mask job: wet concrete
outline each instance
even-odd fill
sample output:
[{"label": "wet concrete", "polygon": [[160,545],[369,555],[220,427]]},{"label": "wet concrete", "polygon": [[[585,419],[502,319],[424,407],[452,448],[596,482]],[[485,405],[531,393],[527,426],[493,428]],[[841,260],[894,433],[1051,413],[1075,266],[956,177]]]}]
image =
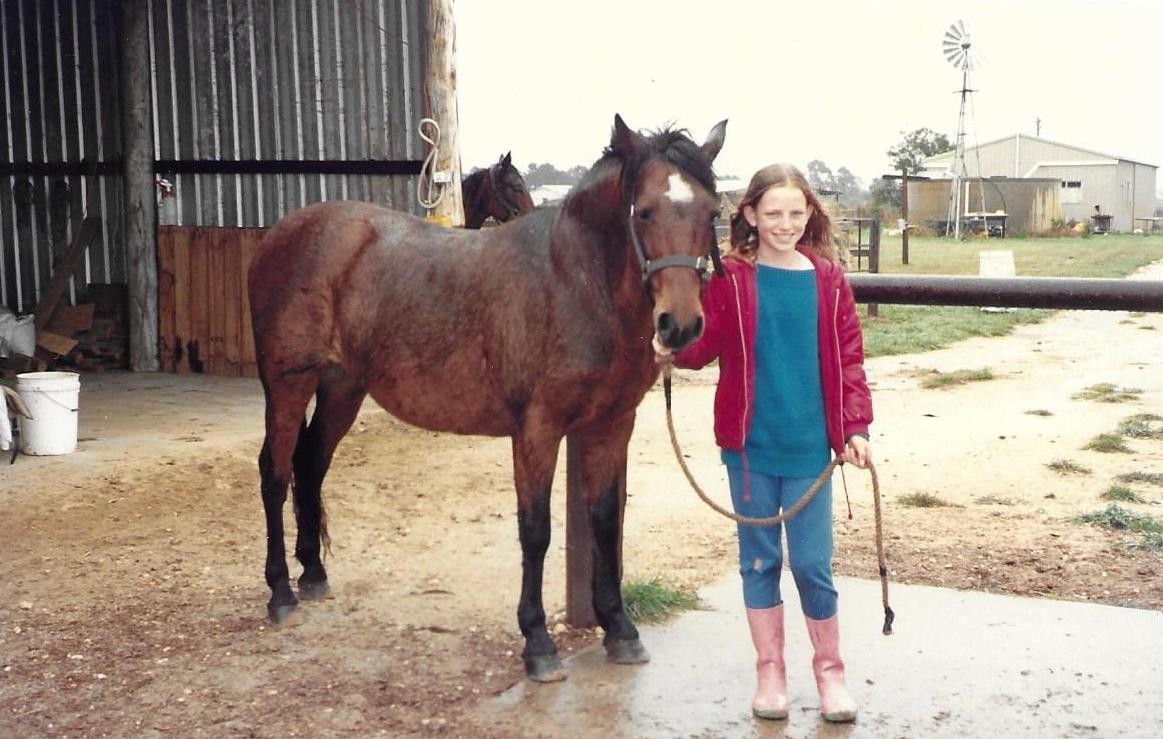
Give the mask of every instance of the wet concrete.
[{"label": "wet concrete", "polygon": [[840,578],[842,648],[847,664],[848,685],[862,709],[855,725],[829,726],[819,718],[808,639],[793,588],[787,588],[787,658],[791,715],[786,721],[761,721],[750,717],[749,705],[754,685],[753,654],[743,613],[736,574],[700,592],[706,610],[685,614],[664,625],[642,627],[642,638],[653,659],[648,665],[626,666],[607,663],[600,645],[565,661],[571,677],[562,684],[542,685],[522,682],[484,706],[483,720],[510,728],[514,736],[651,737],[1163,737],[1163,612],[901,585],[891,585],[890,602],[897,614],[893,636],[880,634],[883,618],[879,582]]}]

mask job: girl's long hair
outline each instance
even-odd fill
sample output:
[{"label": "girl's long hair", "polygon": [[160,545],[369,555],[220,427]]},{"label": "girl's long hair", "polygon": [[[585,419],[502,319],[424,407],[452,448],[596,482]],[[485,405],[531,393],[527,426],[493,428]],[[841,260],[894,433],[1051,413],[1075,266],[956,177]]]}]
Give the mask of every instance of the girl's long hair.
[{"label": "girl's long hair", "polygon": [[803,245],[816,254],[831,261],[837,261],[837,251],[835,247],[831,220],[818,197],[801,171],[791,164],[773,164],[758,170],[751,179],[744,196],[730,220],[730,233],[731,255],[755,261],[758,247],[758,235],[755,228],[749,224],[743,214],[745,206],[756,207],[765,192],[774,187],[793,186],[801,190],[812,212],[798,245]]}]

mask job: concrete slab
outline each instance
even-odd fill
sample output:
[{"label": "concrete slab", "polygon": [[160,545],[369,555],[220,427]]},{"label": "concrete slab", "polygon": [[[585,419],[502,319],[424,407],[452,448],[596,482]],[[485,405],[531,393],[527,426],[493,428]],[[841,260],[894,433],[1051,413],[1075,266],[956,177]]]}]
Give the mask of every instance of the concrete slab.
[{"label": "concrete slab", "polygon": [[880,634],[883,618],[878,581],[840,578],[842,642],[849,687],[862,708],[856,724],[832,727],[819,718],[809,643],[793,587],[784,587],[788,611],[786,656],[792,711],[788,720],[775,722],[753,719],[748,708],[754,685],[753,660],[736,574],[700,592],[707,609],[685,614],[664,625],[640,629],[653,661],[643,666],[607,664],[600,645],[567,659],[570,679],[550,686],[522,682],[484,706],[486,721],[491,715],[520,736],[636,737],[1163,737],[1163,612],[902,585],[890,586],[890,603],[898,615],[893,636]]}]

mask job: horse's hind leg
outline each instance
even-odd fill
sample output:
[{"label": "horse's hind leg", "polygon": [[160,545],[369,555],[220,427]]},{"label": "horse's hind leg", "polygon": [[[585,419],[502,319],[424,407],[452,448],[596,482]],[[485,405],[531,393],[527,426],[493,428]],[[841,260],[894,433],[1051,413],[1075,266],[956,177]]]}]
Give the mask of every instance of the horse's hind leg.
[{"label": "horse's hind leg", "polygon": [[276,382],[263,381],[266,398],[266,433],[259,459],[261,490],[267,529],[267,554],[265,566],[265,579],[271,590],[271,598],[268,604],[268,616],[276,623],[283,623],[297,607],[298,601],[290,587],[284,540],[283,507],[292,473],[292,460],[307,402],[315,387],[315,379],[306,375],[293,378],[278,378]]},{"label": "horse's hind leg", "polygon": [[621,593],[621,550],[626,488],[627,451],[635,417],[631,414],[608,424],[600,431],[578,435],[581,461],[581,485],[588,508],[593,538],[593,604],[597,620],[605,632],[603,643],[610,661],[626,664],[649,662],[649,656],[640,641],[638,632],[625,611]]},{"label": "horse's hind leg", "polygon": [[294,479],[293,494],[297,526],[295,555],[304,568],[298,582],[300,597],[310,600],[324,598],[330,593],[326,572],[321,559],[321,546],[329,543],[321,494],[321,487],[339,442],[351,427],[366,394],[360,385],[339,374],[326,377],[321,383],[316,394],[316,405],[310,424],[302,428],[293,456]]}]

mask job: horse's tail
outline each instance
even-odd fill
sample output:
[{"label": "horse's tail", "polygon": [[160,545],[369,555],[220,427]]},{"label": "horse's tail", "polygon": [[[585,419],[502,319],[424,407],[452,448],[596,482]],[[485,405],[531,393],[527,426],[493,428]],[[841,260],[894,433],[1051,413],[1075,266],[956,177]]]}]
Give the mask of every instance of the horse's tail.
[{"label": "horse's tail", "polygon": [[[322,498],[322,487],[320,483],[315,498],[311,503],[316,509],[318,517],[318,527],[323,556],[328,556],[332,555],[331,539],[327,525],[327,514]],[[300,463],[296,462],[291,476],[290,483],[295,520],[299,522],[300,497],[296,480]],[[305,417],[298,431],[295,454],[296,458],[302,451],[302,444],[308,431],[308,426]]]}]

